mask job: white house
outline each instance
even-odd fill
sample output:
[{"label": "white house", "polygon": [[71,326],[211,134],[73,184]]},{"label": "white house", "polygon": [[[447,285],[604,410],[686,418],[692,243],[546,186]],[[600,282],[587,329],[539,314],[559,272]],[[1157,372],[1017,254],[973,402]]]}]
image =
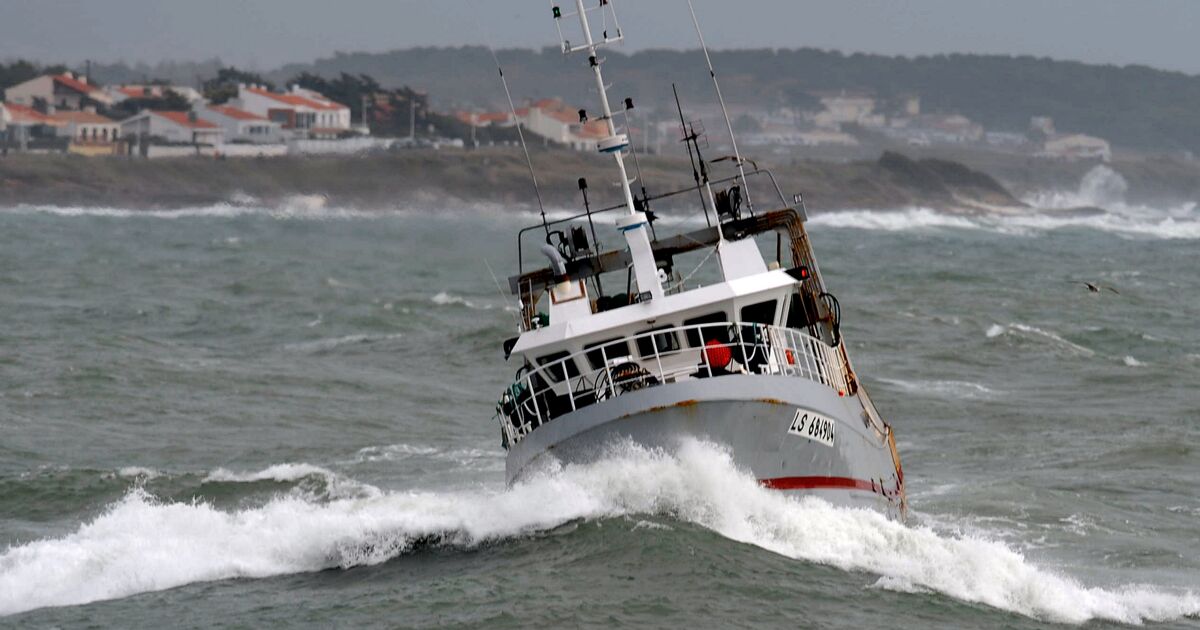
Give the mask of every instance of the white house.
[{"label": "white house", "polygon": [[568,106],[558,99],[543,99],[533,103],[529,107],[517,110],[517,114],[524,127],[533,134],[550,141],[569,146],[578,151],[596,151],[598,142],[607,136],[607,125],[602,121],[593,119],[586,122],[580,122],[578,109]]},{"label": "white house", "polygon": [[120,123],[97,113],[92,107],[81,111],[58,111],[51,115],[51,118],[62,123],[57,129],[57,136],[69,138],[76,143],[108,144],[118,140],[120,133]]},{"label": "white house", "polygon": [[38,111],[31,107],[9,102],[5,102],[0,107],[3,111],[2,117],[6,128],[5,135],[9,143],[22,149],[26,148],[31,141],[44,143],[57,137],[57,129],[64,124],[49,115]]},{"label": "white house", "polygon": [[829,129],[838,129],[842,123],[855,123],[874,127],[883,126],[883,116],[873,113],[876,105],[875,99],[868,94],[860,92],[849,92],[844,90],[839,92],[827,93],[816,93],[824,109],[814,117],[814,121],[818,127]]},{"label": "white house", "polygon": [[237,108],[277,123],[292,136],[322,138],[335,138],[351,129],[351,116],[349,107],[333,101],[316,92],[293,85],[290,92],[272,92],[261,86],[241,84],[238,88],[238,97],[229,103]]},{"label": "white house", "polygon": [[111,105],[112,100],[104,91],[88,82],[87,77],[76,77],[70,72],[57,75],[43,75],[5,89],[5,100],[19,105],[32,106],[39,100],[48,105],[63,109],[78,110],[91,102]]},{"label": "white house", "polygon": [[224,130],[224,142],[231,142],[261,144],[278,144],[284,141],[281,124],[244,110],[228,105],[210,105],[196,111],[200,118],[216,124]]},{"label": "white house", "polygon": [[194,112],[145,110],[121,122],[120,134],[125,138],[138,137],[158,138],[171,143],[218,145],[222,144],[224,131],[220,126],[200,118]]},{"label": "white house", "polygon": [[1107,162],[1111,159],[1111,148],[1109,142],[1100,138],[1078,133],[1074,134],[1062,134],[1049,137],[1043,144],[1042,156],[1066,160],[1097,159]]}]

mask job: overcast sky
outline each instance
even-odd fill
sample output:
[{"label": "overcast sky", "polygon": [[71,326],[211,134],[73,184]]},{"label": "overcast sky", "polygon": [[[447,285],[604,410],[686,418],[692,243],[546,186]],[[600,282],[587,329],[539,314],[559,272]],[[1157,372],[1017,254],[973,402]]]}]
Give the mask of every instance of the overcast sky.
[{"label": "overcast sky", "polygon": [[[0,59],[27,57],[46,62],[113,61],[190,61],[215,57],[240,66],[264,71],[291,61],[304,62],[339,51],[379,51],[422,45],[485,44],[485,34],[497,47],[557,45],[547,0],[0,0]],[[1200,0],[694,0],[710,48],[803,47],[909,55],[948,52],[1027,54],[1097,63],[1142,64],[1200,75]],[[624,49],[696,46],[684,0],[613,0],[629,40]]]}]

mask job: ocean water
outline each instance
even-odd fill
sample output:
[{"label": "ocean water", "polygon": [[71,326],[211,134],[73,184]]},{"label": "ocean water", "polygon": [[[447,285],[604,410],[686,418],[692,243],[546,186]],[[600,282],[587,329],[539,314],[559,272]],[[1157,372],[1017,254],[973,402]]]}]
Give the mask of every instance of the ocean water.
[{"label": "ocean water", "polygon": [[[515,328],[510,301],[498,295],[488,265],[502,278],[513,271],[516,227],[530,217],[462,207],[353,211],[304,202],[277,207],[217,206],[146,213],[113,208],[16,207],[0,209],[0,627],[860,627],[1035,628],[1053,624],[1200,628],[1200,216],[1195,207],[1133,208],[1086,187],[1036,200],[1045,207],[1108,203],[1103,213],[962,218],[919,208],[815,215],[809,224],[827,281],[840,300],[852,357],[883,414],[897,427],[913,514],[909,525],[761,490],[715,446],[697,442],[670,456],[620,444],[598,464],[559,467],[507,489],[492,405],[517,366],[502,362],[500,344]],[[1082,280],[1116,289],[1090,293]]]}]

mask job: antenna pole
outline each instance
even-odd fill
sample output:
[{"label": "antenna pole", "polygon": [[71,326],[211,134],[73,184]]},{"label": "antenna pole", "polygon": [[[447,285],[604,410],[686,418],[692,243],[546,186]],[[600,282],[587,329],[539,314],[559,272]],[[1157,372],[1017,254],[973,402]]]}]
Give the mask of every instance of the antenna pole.
[{"label": "antenna pole", "polygon": [[[630,146],[627,134],[618,134],[613,118],[601,69],[601,61],[596,54],[599,46],[622,40],[624,35],[618,30],[616,37],[609,37],[607,30],[603,34],[603,40],[598,44],[593,38],[583,0],[574,0],[585,43],[574,48],[564,39],[563,52],[586,51],[589,65],[592,69],[602,108],[602,116],[608,135],[597,143],[600,152],[613,154],[620,176],[620,186],[624,196],[628,214],[617,220],[617,227],[625,236],[629,249],[640,293],[639,300],[660,299],[665,295],[659,278],[657,265],[647,229],[648,220],[645,214],[636,208],[622,152]],[[611,8],[608,0],[601,0],[596,8],[603,14],[606,7]],[[556,21],[562,17],[560,7],[552,6]]]},{"label": "antenna pole", "polygon": [[549,242],[550,234],[543,202],[535,172],[522,129],[522,124],[518,117],[505,75],[494,50],[489,43],[489,49],[496,64],[510,110],[518,135],[530,175],[547,240]]},{"label": "antenna pole", "polygon": [[687,0],[688,7],[706,60],[707,65],[724,117],[730,135],[734,156],[743,186],[743,193],[749,210],[753,215],[753,206],[743,164],[727,109],[701,29],[692,4],[692,0]]},{"label": "antenna pole", "polygon": [[711,222],[709,218],[708,209],[704,193],[701,189],[701,180],[692,151],[690,136],[679,99],[676,84],[672,83],[672,89],[676,104],[681,126],[681,131],[685,136],[684,140],[685,144],[693,171],[693,175],[698,195],[699,195],[707,226],[711,227]]},{"label": "antenna pole", "polygon": [[[529,151],[523,134],[521,122],[517,115],[514,102],[501,65],[491,42],[478,20],[478,13],[473,11],[471,13],[474,18],[476,27],[487,43],[488,49],[497,68],[509,107],[510,114],[517,131],[520,143],[530,175],[546,236],[546,242],[550,241],[550,234],[543,202]],[[474,140],[475,130],[475,121],[472,119],[472,137]]]},{"label": "antenna pole", "polygon": [[[576,0],[577,9],[589,56],[589,63],[592,68],[601,103],[603,115],[602,119],[605,123],[610,137],[617,135],[612,113],[608,99],[595,44],[591,33],[583,0]],[[621,177],[621,187],[625,197],[628,211],[631,215],[636,212],[632,193],[622,154],[619,150],[613,152]]]}]

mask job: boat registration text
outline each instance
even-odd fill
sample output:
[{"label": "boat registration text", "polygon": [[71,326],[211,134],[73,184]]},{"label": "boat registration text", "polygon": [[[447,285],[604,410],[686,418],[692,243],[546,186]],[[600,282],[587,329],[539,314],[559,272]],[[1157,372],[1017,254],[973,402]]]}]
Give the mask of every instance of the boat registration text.
[{"label": "boat registration text", "polygon": [[833,446],[835,439],[835,421],[814,412],[803,409],[798,409],[788,430],[789,434],[797,435],[812,441],[818,442],[828,446]]}]

